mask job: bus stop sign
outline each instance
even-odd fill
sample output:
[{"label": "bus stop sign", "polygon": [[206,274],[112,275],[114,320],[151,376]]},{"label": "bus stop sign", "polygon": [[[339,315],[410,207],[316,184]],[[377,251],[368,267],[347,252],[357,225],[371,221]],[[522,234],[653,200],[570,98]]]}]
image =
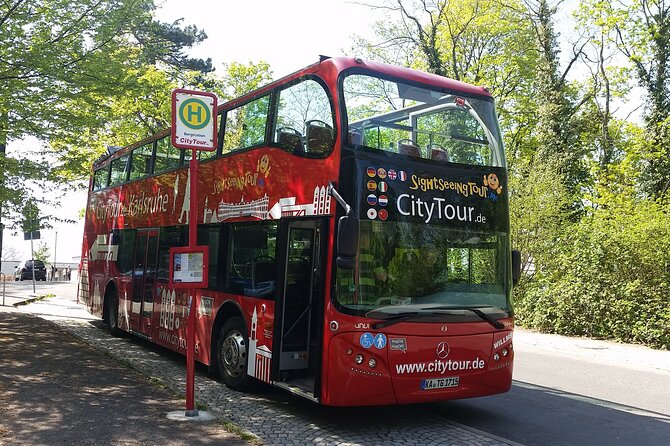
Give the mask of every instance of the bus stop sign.
[{"label": "bus stop sign", "polygon": [[211,93],[180,89],[175,89],[172,93],[172,145],[177,148],[213,151],[217,149],[217,124],[216,120],[217,106],[217,97]]}]

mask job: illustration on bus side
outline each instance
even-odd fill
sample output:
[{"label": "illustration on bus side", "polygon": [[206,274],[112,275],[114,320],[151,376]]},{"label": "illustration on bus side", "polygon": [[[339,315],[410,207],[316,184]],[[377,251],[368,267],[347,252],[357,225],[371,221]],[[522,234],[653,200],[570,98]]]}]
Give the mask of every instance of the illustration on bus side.
[{"label": "illustration on bus side", "polygon": [[[217,223],[232,219],[249,217],[260,220],[313,215],[330,215],[332,211],[332,199],[327,193],[327,182],[313,184],[309,201],[301,200],[297,195],[287,195],[286,179],[270,182],[270,174],[273,165],[271,155],[261,154],[254,162],[254,168],[236,170],[233,166],[225,173],[213,176],[213,184],[208,185],[204,200],[203,223]],[[120,219],[129,219],[130,226],[139,226],[168,217],[180,224],[189,224],[190,190],[190,170],[173,173],[171,195],[160,186],[151,188],[157,192],[151,196],[147,196],[145,192],[118,194],[111,193],[90,202],[90,211],[100,223]],[[95,239],[97,244],[91,248],[89,259],[99,259],[100,255],[111,256],[115,255],[108,241]]]},{"label": "illustration on bus side", "polygon": [[[263,335],[268,329],[264,327],[264,320],[259,321],[258,312],[255,306],[251,320],[251,329],[249,333],[249,346],[247,366],[247,374],[267,383],[270,383],[270,377],[272,353],[271,337]],[[265,345],[266,341],[269,345]]]}]

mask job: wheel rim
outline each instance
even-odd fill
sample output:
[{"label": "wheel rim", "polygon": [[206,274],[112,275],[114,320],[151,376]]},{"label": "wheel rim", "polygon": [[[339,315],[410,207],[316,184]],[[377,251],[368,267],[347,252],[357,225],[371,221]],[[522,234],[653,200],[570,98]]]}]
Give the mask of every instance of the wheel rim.
[{"label": "wheel rim", "polygon": [[116,303],[114,299],[113,298],[110,302],[109,307],[109,322],[110,328],[116,328],[116,327],[118,323],[118,315],[117,313],[118,311]]},{"label": "wheel rim", "polygon": [[223,367],[227,375],[231,377],[236,378],[244,373],[246,365],[246,344],[244,338],[240,332],[236,330],[233,330],[228,333],[223,343],[222,350]]}]

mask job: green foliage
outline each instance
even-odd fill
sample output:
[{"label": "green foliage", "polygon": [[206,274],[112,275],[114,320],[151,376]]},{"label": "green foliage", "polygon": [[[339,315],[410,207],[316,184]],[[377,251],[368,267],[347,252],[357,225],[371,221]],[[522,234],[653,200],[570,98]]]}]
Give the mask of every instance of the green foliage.
[{"label": "green foliage", "polygon": [[[168,126],[170,92],[177,85],[196,86],[211,82],[211,61],[189,58],[183,50],[206,39],[205,33],[192,26],[180,27],[179,21],[167,25],[153,20],[154,0],[14,0],[0,5],[0,144],[8,143],[11,149],[13,142],[28,137],[36,138],[43,154],[13,153],[8,157],[0,156],[0,218],[14,228],[21,223],[21,207],[33,190],[49,192],[65,184],[77,184],[89,174],[91,161],[100,155],[108,145],[124,145]],[[45,203],[45,195],[31,197]]]},{"label": "green foliage", "polygon": [[527,284],[525,295],[518,296],[517,305],[519,320],[523,325],[556,333],[618,339],[622,341],[643,343],[666,349],[670,348],[670,217],[668,207],[651,201],[619,196],[606,207],[601,207],[564,230],[557,243],[565,247],[553,250],[555,268],[538,271],[535,280]]},{"label": "green foliage", "polygon": [[47,244],[43,242],[38,245],[37,249],[33,251],[33,258],[37,260],[40,260],[46,263],[48,262],[51,256],[50,251]]},{"label": "green foliage", "polygon": [[224,72],[223,79],[218,86],[217,94],[224,101],[228,101],[259,88],[272,80],[272,72],[268,63],[264,61],[260,61],[257,63],[250,62],[246,65],[241,63],[235,62],[228,64],[224,64]]}]

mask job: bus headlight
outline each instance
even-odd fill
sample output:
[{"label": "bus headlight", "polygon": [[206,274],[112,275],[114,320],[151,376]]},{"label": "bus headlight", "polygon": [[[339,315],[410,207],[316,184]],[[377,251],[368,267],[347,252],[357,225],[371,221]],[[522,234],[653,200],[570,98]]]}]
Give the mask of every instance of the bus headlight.
[{"label": "bus headlight", "polygon": [[371,368],[375,368],[377,363],[376,364],[376,360],[374,358],[370,358],[368,362],[369,367]]},{"label": "bus headlight", "polygon": [[362,364],[362,363],[364,359],[362,354],[358,354],[355,356],[355,360],[356,364]]},{"label": "bus headlight", "polygon": [[500,360],[500,356],[499,353],[495,353],[493,356],[493,358],[495,361],[499,361]]}]

